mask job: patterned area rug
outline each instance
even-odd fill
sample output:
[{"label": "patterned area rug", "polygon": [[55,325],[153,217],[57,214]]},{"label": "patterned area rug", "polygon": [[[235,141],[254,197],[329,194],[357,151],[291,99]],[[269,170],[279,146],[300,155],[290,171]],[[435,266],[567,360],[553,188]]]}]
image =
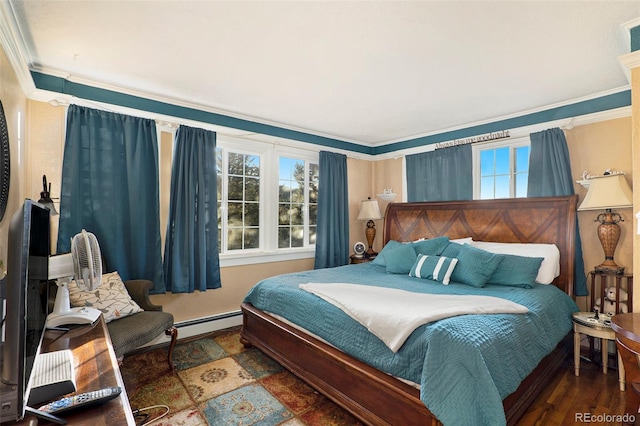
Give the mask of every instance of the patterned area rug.
[{"label": "patterned area rug", "polygon": [[233,329],[175,345],[173,357],[177,372],[170,372],[166,361],[167,349],[157,349],[125,357],[121,370],[132,409],[141,411],[141,416],[136,418],[138,424],[143,424],[166,411],[162,408],[147,408],[162,405],[169,406],[170,413],[152,425],[281,425],[285,426],[304,425],[320,426],[339,425],[362,425],[359,421],[307,385],[257,349],[245,349],[239,340],[239,329]]}]

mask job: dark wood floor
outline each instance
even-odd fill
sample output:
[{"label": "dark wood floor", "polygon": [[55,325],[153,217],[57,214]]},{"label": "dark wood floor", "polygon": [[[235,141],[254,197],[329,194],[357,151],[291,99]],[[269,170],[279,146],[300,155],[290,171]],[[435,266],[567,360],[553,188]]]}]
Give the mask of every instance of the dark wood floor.
[{"label": "dark wood floor", "polygon": [[[619,425],[624,423],[615,421],[595,422],[580,421],[580,417],[605,415],[610,416],[620,416],[624,414],[625,408],[625,392],[619,391],[618,374],[615,363],[616,357],[610,355],[611,367],[605,376],[600,365],[582,360],[580,367],[580,377],[574,375],[573,355],[563,365],[557,376],[547,389],[540,395],[520,421],[518,426],[541,425],[572,425],[581,424],[606,425]],[[598,359],[598,355],[593,358]]]}]

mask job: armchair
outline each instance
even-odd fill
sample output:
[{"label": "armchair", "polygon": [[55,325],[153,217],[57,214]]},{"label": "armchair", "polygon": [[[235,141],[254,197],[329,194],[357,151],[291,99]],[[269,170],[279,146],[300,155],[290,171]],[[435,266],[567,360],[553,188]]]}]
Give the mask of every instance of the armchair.
[{"label": "armchair", "polygon": [[163,332],[171,338],[168,354],[168,362],[170,369],[174,370],[172,359],[172,352],[177,340],[178,332],[174,325],[174,319],[172,314],[162,311],[162,306],[154,305],[149,298],[149,289],[153,286],[149,280],[130,280],[124,282],[130,297],[144,310],[129,316],[111,321],[107,325],[116,356],[120,359],[126,354],[139,347],[153,340]]},{"label": "armchair", "polygon": [[[173,372],[172,353],[177,340],[178,332],[174,325],[174,319],[172,314],[163,312],[162,306],[154,305],[149,298],[149,291],[152,286],[152,282],[148,280],[131,280],[123,282],[129,295],[140,307],[143,311],[108,322],[107,326],[114,351],[120,363],[126,354],[145,344],[149,343],[163,333],[171,337],[167,360],[170,368]],[[49,281],[49,290],[48,311],[51,312],[53,308],[57,287],[54,281]]]}]

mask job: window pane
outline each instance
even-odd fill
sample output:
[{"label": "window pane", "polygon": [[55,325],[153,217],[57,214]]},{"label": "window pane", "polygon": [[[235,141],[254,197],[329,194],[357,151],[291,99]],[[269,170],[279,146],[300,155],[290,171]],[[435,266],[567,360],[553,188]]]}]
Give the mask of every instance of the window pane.
[{"label": "window pane", "polygon": [[515,196],[518,197],[527,197],[528,181],[528,173],[520,173],[515,176],[516,182],[516,192]]},{"label": "window pane", "polygon": [[294,226],[291,230],[291,247],[303,247],[304,245],[304,227],[302,226]]},{"label": "window pane", "polygon": [[230,228],[228,231],[228,250],[238,250],[242,249],[242,228]]},{"label": "window pane", "polygon": [[251,155],[247,155],[245,159],[245,168],[244,175],[249,176],[260,177],[260,161],[259,156]]},{"label": "window pane", "polygon": [[228,200],[243,200],[244,187],[244,179],[241,177],[228,177]]},{"label": "window pane", "polygon": [[290,247],[290,231],[288,227],[280,227],[278,230],[278,248],[286,248]]},{"label": "window pane", "polygon": [[228,202],[228,226],[243,226],[243,203]]},{"label": "window pane", "polygon": [[303,181],[302,184],[297,183],[297,182],[293,184],[291,194],[291,201],[295,203],[304,203],[304,183]]},{"label": "window pane", "polygon": [[245,180],[245,192],[244,201],[259,201],[260,199],[259,195],[260,187],[258,178],[247,177]]},{"label": "window pane", "polygon": [[284,181],[280,180],[279,187],[279,201],[282,202],[290,202],[291,200],[291,189],[288,181]]},{"label": "window pane", "polygon": [[295,161],[294,159],[283,157],[281,157],[279,161],[279,179],[284,180],[290,180],[292,179]]},{"label": "window pane", "polygon": [[255,228],[246,228],[244,236],[244,249],[252,249],[259,248],[259,229]]},{"label": "window pane", "polygon": [[494,179],[493,175],[488,177],[481,177],[481,188],[480,199],[494,199]]},{"label": "window pane", "polygon": [[216,150],[216,173],[217,177],[216,181],[217,191],[217,199],[220,200],[222,199],[222,151],[219,147]]},{"label": "window pane", "polygon": [[484,150],[480,152],[480,164],[481,176],[494,175],[494,150]]},{"label": "window pane", "polygon": [[303,208],[303,204],[292,204],[291,207],[291,223],[294,225],[303,225],[304,223]]},{"label": "window pane", "polygon": [[310,226],[309,229],[309,234],[310,232],[309,239],[309,243],[311,244],[315,244],[316,242],[316,226]]},{"label": "window pane", "polygon": [[510,147],[505,147],[501,148],[495,150],[496,153],[495,158],[495,174],[498,175],[510,174]]},{"label": "window pane", "polygon": [[515,172],[518,173],[528,171],[529,159],[529,155],[530,149],[528,145],[524,147],[519,147],[515,150],[516,160],[516,168]]},{"label": "window pane", "polygon": [[495,181],[495,198],[510,198],[510,193],[509,185],[510,177],[508,176],[496,176]]},{"label": "window pane", "polygon": [[313,204],[309,206],[309,225],[316,225],[317,223],[317,205],[315,204]]},{"label": "window pane", "polygon": [[245,203],[245,207],[244,210],[245,214],[244,219],[244,226],[259,226],[259,215],[260,209],[259,203]]},{"label": "window pane", "polygon": [[231,175],[242,175],[244,168],[244,155],[230,152],[228,156],[228,173]]},{"label": "window pane", "polygon": [[289,204],[280,204],[278,208],[279,208],[278,214],[279,220],[279,225],[286,225],[290,224],[290,219]]}]

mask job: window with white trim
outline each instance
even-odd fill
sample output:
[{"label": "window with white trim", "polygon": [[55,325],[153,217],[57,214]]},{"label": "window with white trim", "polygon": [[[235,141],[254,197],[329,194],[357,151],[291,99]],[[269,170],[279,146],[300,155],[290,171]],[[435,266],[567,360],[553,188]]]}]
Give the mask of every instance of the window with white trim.
[{"label": "window with white trim", "polygon": [[319,175],[318,164],[304,159],[285,156],[280,156],[278,171],[279,176],[278,189],[278,249],[301,247],[307,247],[315,244],[317,220],[318,179]]},{"label": "window with white trim", "polygon": [[216,152],[217,172],[218,240],[221,261],[235,259],[234,264],[242,264],[241,259],[255,258],[254,262],[264,256],[284,255],[289,256],[304,252],[306,258],[315,248],[318,183],[318,153],[254,141],[248,141],[226,136],[218,135]]},{"label": "window with white trim", "polygon": [[527,196],[528,168],[529,164],[530,142],[528,136],[514,140],[486,143],[473,145],[472,149],[474,172],[474,199],[518,198]]}]

